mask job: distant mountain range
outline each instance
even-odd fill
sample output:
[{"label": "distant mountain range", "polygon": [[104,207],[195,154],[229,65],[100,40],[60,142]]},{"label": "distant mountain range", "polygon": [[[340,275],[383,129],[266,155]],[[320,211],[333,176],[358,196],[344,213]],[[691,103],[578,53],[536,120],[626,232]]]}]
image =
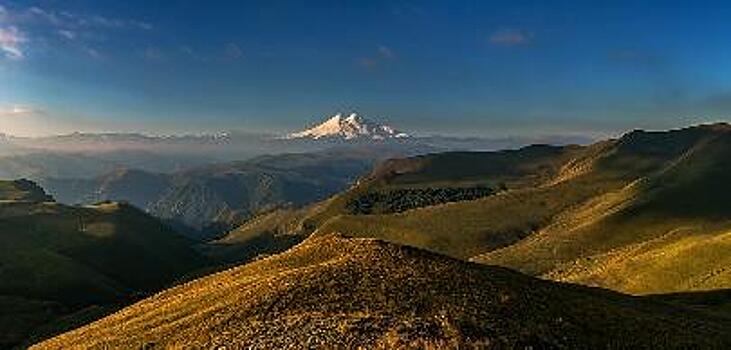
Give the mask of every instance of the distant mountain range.
[{"label": "distant mountain range", "polygon": [[230,135],[226,132],[222,132],[214,134],[205,133],[195,134],[180,134],[158,135],[151,135],[139,133],[97,133],[75,132],[73,133],[47,136],[29,137],[22,137],[5,134],[0,133],[0,141],[4,142],[17,143],[22,144],[31,140],[42,144],[47,143],[49,144],[67,142],[106,142],[113,143],[117,142],[124,143],[146,143],[150,144],[154,143],[171,142],[221,143],[231,139]]},{"label": "distant mountain range", "polygon": [[[210,162],[242,160],[262,155],[319,151],[336,146],[366,144],[384,144],[428,147],[435,151],[464,150],[492,150],[520,147],[535,143],[564,144],[584,144],[590,142],[590,138],[567,135],[547,135],[536,137],[459,137],[432,135],[428,136],[418,136],[397,130],[386,124],[379,123],[356,113],[345,114],[338,113],[319,124],[307,129],[282,135],[255,133],[240,131],[224,131],[215,133],[158,135],[135,133],[75,133],[37,137],[22,137],[0,134],[0,166],[4,157],[13,157],[22,164],[22,157],[43,154],[74,156],[114,155],[119,152],[126,153],[153,154],[178,159],[193,158],[200,165],[200,158],[208,158]],[[93,177],[101,174],[96,173],[86,177]]]}]

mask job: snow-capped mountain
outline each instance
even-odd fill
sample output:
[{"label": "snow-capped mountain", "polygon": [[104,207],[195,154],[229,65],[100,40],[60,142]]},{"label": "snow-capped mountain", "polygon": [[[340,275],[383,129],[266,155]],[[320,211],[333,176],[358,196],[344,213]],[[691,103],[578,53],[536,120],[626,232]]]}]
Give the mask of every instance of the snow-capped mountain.
[{"label": "snow-capped mountain", "polygon": [[345,118],[342,113],[338,113],[320,124],[308,129],[288,135],[289,139],[312,139],[316,140],[323,139],[337,139],[352,140],[361,139],[380,140],[400,138],[407,138],[411,135],[396,130],[389,126],[370,121],[362,117],[356,113],[352,113]]}]

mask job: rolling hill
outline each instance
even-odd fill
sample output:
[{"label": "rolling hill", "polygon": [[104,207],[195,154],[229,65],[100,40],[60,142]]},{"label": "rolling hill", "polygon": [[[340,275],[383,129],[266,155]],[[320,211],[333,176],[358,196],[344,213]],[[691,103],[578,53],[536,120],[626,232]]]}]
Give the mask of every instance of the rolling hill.
[{"label": "rolling hill", "polygon": [[78,318],[90,317],[125,304],[146,294],[168,286],[190,272],[208,265],[208,261],[192,248],[193,242],[176,234],[157,220],[129,205],[110,202],[91,206],[73,207],[56,203],[35,184],[26,180],[0,182],[2,200],[0,204],[0,326],[0,347],[6,348],[24,341],[30,336],[42,336],[44,332],[54,333],[76,323]]},{"label": "rolling hill", "polygon": [[[353,236],[381,238],[388,241],[422,248],[454,257],[513,268],[530,275],[603,287],[635,294],[663,293],[731,288],[731,274],[727,251],[731,229],[731,207],[727,203],[731,190],[726,179],[731,178],[731,125],[713,124],[661,132],[633,131],[619,138],[584,146],[532,146],[517,150],[493,152],[450,152],[386,161],[352,188],[319,205],[320,209],[296,220],[308,224],[294,233],[319,235],[338,232]],[[296,217],[281,211],[279,220],[286,222]]]},{"label": "rolling hill", "polygon": [[325,235],[311,238],[284,253],[196,280],[165,291],[93,323],[36,345],[32,349],[99,348],[308,348],[312,347],[373,348],[647,348],[721,348],[731,346],[730,319],[659,301],[628,296],[604,290],[535,279],[506,269],[466,262],[416,249],[372,239],[345,238],[339,235]]}]

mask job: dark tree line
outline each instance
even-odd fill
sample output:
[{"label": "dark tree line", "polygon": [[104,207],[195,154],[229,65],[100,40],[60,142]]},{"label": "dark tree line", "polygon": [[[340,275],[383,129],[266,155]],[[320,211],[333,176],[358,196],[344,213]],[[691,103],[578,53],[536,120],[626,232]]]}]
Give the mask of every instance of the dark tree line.
[{"label": "dark tree line", "polygon": [[347,207],[348,211],[352,214],[384,214],[399,213],[411,209],[451,202],[468,201],[488,196],[493,194],[497,191],[489,187],[482,186],[478,187],[466,187],[462,188],[458,187],[436,188],[399,189],[366,193],[348,202]]}]

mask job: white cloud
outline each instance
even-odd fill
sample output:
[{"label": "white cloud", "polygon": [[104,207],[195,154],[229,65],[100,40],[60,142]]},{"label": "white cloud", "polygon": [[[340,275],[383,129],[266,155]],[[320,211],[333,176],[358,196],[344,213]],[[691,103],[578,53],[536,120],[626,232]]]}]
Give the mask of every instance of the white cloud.
[{"label": "white cloud", "polygon": [[74,31],[63,29],[59,30],[56,32],[62,37],[69,40],[73,40],[76,38],[76,34]]},{"label": "white cloud", "polygon": [[102,58],[102,56],[100,52],[97,49],[89,47],[84,47],[84,51],[91,57],[97,59]]},{"label": "white cloud", "polygon": [[140,29],[147,30],[151,30],[153,29],[153,25],[147,22],[132,20],[128,22],[132,25]]},{"label": "white cloud", "polygon": [[107,17],[100,14],[66,11],[49,7],[13,5],[0,5],[0,58],[19,60],[24,58],[30,51],[29,46],[34,43],[36,51],[47,49],[57,49],[61,50],[71,48],[95,58],[100,56],[98,51],[87,48],[98,46],[100,41],[105,41],[112,32],[136,30],[153,30],[153,24],[138,19]]},{"label": "white cloud", "polygon": [[62,19],[54,12],[50,12],[38,7],[30,7],[27,11],[32,18],[34,16],[42,19],[54,25],[62,25],[63,23]]},{"label": "white cloud", "polygon": [[24,53],[21,45],[27,41],[25,35],[13,26],[6,28],[0,28],[0,50],[6,58],[17,60],[24,58]]}]

